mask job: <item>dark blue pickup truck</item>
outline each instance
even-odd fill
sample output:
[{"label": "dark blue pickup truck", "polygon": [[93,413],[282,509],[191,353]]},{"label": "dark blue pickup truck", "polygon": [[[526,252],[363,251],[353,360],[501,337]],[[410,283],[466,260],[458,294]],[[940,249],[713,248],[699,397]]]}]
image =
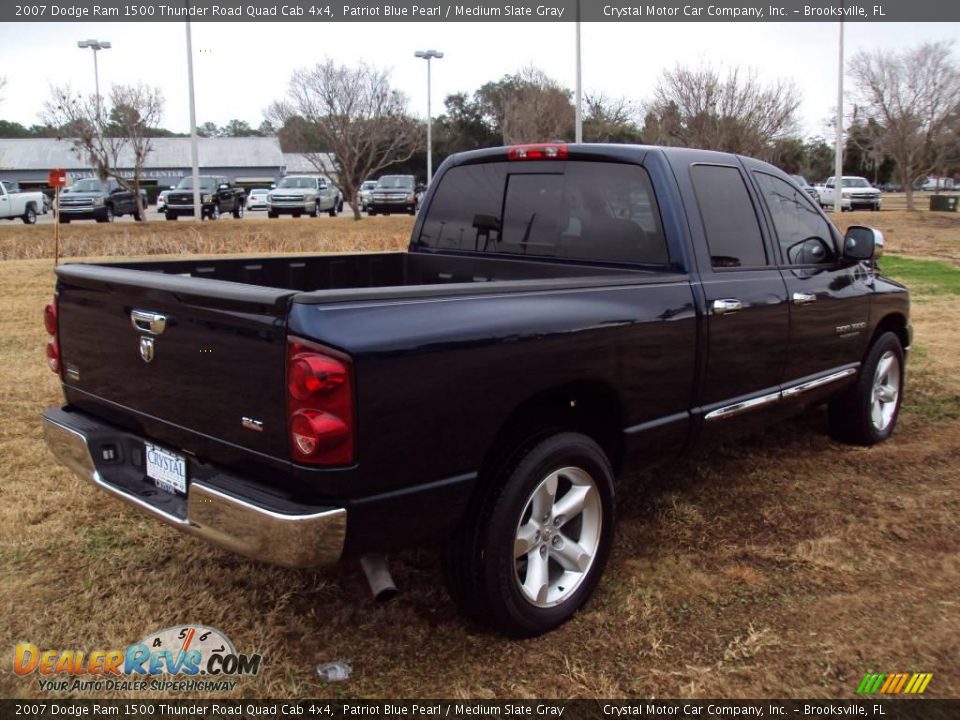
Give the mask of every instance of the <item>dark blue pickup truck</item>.
[{"label": "dark blue pickup truck", "polygon": [[186,532],[260,560],[294,566],[316,566],[427,542],[442,543],[446,584],[461,609],[514,636],[542,634],[566,620],[587,600],[600,579],[613,539],[616,474],[677,455],[696,445],[753,429],[813,405],[828,403],[833,436],[867,446],[892,433],[903,394],[905,356],[911,340],[908,292],[875,269],[883,235],[857,226],[843,235],[790,178],[770,165],[740,156],[688,149],[601,145],[534,145],[476,151],[453,156],[443,164],[422,205],[407,252],[299,257],[218,258],[60,265],[55,302],[46,311],[49,365],[61,377],[66,405],[44,413],[45,436],[56,458],[95,486]]}]

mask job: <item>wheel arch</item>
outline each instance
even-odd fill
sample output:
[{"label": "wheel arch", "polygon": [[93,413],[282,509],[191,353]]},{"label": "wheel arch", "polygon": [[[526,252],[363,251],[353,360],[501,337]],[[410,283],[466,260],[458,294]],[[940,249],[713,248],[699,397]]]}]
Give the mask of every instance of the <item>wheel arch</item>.
[{"label": "wheel arch", "polygon": [[603,450],[616,473],[622,463],[624,454],[622,401],[616,390],[607,383],[597,380],[572,382],[542,390],[521,402],[507,417],[484,456],[480,471],[481,478],[489,473],[502,458],[542,430],[579,432],[592,438]]},{"label": "wheel arch", "polygon": [[869,353],[870,349],[879,337],[887,332],[892,332],[896,334],[900,340],[902,346],[905,350],[909,348],[911,340],[906,316],[900,312],[890,312],[883,317],[877,324],[872,335],[865,351],[865,355]]}]

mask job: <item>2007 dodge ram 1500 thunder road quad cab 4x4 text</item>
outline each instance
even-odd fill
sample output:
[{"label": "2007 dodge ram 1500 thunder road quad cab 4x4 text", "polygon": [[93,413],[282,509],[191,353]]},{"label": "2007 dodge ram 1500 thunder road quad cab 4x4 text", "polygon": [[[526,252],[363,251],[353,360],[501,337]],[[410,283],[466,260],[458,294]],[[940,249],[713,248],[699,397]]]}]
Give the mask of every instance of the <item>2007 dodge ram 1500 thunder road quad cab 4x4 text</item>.
[{"label": "2007 dodge ram 1500 thunder road quad cab 4x4 text", "polygon": [[613,540],[615,473],[683,452],[693,445],[755,428],[811,405],[827,403],[834,436],[868,446],[892,433],[903,393],[905,354],[910,342],[908,293],[874,267],[883,236],[867,227],[851,227],[844,238],[804,191],[771,165],[734,155],[687,149],[605,145],[541,145],[481,150],[452,156],[443,163],[416,219],[408,252],[300,257],[219,258],[60,265],[55,300],[46,310],[49,364],[60,376],[67,405],[44,413],[46,439],[56,458],[93,484],[188,533],[257,559],[294,566],[315,566],[428,541],[443,542],[445,580],[459,607],[511,635],[530,636],[558,626],[586,601],[600,579]]}]

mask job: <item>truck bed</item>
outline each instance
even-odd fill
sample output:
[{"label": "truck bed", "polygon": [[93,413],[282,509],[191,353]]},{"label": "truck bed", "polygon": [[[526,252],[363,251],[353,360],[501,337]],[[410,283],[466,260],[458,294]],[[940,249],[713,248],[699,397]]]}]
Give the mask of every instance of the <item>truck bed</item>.
[{"label": "truck bed", "polygon": [[[200,278],[289,291],[308,292],[339,290],[372,290],[503,282],[523,280],[568,280],[574,278],[611,278],[640,273],[649,274],[635,268],[608,267],[560,262],[526,261],[515,258],[486,258],[443,253],[394,253],[344,254],[250,258],[221,258],[113,263],[99,267],[155,272],[180,277]],[[344,296],[326,293],[324,300],[336,301]],[[349,293],[348,298],[357,299],[358,293]],[[399,294],[395,292],[376,295]]]}]

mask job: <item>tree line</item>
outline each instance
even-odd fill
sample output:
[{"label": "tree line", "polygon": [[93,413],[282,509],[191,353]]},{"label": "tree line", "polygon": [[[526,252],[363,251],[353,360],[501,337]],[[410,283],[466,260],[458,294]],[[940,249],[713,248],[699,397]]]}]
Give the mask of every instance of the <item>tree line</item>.
[{"label": "tree line", "polygon": [[[584,95],[583,136],[585,142],[639,143],[712,149],[760,157],[793,174],[803,174],[815,182],[833,173],[833,146],[821,138],[804,139],[799,132],[800,93],[791,81],[762,82],[753,70],[676,66],[661,73],[651,98],[644,102],[596,93]],[[347,197],[355,199],[360,183],[379,172],[404,170],[425,175],[424,121],[411,114],[407,97],[391,85],[388,72],[368,65],[346,66],[330,60],[292,72],[285,94],[266,108],[264,121],[257,127],[236,119],[221,127],[207,121],[197,129],[203,137],[278,136],[283,151],[302,154],[321,172],[333,172]],[[885,50],[861,51],[850,60],[847,70],[853,87],[848,100],[844,173],[868,176],[875,182],[897,181],[907,193],[907,206],[913,208],[912,187],[929,174],[952,175],[960,172],[960,72],[951,42],[925,43],[899,53]],[[478,148],[531,142],[572,141],[575,132],[572,92],[535,67],[526,67],[471,91],[447,95],[442,113],[433,120],[434,155],[437,165],[449,154]],[[158,89],[140,85],[115,87],[104,97],[80,96],[68,86],[53,87],[38,124],[28,127],[0,119],[0,137],[61,137],[74,139],[77,155],[85,157],[102,177],[112,176],[132,190],[139,190],[139,171],[131,178],[121,178],[115,167],[121,149],[130,149],[140,170],[154,138],[176,135],[160,127],[164,101]]]}]

